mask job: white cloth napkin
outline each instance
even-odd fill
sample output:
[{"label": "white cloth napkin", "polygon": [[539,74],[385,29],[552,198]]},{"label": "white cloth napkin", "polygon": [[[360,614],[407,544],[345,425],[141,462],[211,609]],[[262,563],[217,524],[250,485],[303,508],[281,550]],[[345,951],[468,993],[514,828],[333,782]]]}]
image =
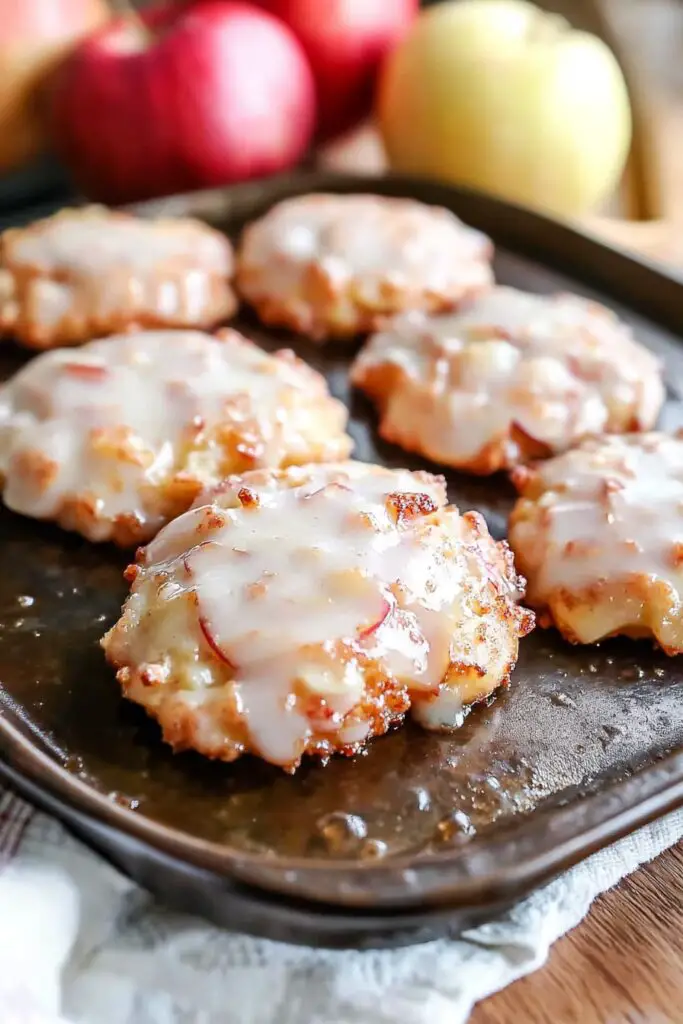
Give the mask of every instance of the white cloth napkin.
[{"label": "white cloth napkin", "polygon": [[553,942],[583,919],[595,897],[683,836],[683,811],[676,812],[590,858],[491,923],[472,930],[460,937],[390,951],[336,952],[291,946],[229,933],[192,917],[172,913],[67,834],[61,825],[0,788],[0,913],[0,1019],[3,1024],[457,1024],[467,1020],[474,1003],[543,965]]}]

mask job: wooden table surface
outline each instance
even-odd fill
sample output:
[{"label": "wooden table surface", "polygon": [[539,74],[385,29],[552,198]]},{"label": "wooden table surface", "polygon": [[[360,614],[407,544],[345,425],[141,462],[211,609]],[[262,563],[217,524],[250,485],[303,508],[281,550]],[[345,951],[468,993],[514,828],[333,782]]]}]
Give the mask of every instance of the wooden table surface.
[{"label": "wooden table surface", "polygon": [[555,944],[546,966],[478,1005],[471,1018],[471,1024],[651,1024],[677,1024],[683,1020],[683,904],[680,893],[683,876],[683,848],[680,844],[624,880],[615,888],[597,899],[583,923]]},{"label": "wooden table surface", "polygon": [[[476,1006],[470,1024],[676,1024],[683,1021],[683,842],[622,881],[617,887],[597,899],[582,924],[556,943],[545,966]],[[668,130],[675,122],[680,128],[681,146],[671,155],[667,165],[670,180],[679,182],[677,195],[668,193],[669,215],[650,222],[633,222],[604,217],[590,218],[586,225],[613,243],[626,246],[654,258],[671,261],[683,267],[683,177],[683,94],[681,105],[666,109]],[[381,173],[385,163],[375,133],[369,127],[330,147],[317,161],[322,166],[353,172]],[[673,161],[681,171],[679,180],[673,172]]]}]

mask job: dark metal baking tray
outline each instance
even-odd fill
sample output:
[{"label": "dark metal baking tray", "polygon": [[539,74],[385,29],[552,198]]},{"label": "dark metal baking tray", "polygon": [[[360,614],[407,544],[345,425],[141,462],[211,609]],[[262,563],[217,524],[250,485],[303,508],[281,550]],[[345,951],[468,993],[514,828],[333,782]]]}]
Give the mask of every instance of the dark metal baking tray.
[{"label": "dark metal baking tray", "polygon": [[[32,800],[48,808],[125,871],[168,901],[232,927],[291,941],[358,946],[417,941],[482,920],[611,840],[683,803],[683,664],[637,642],[613,641],[585,649],[569,647],[554,632],[538,630],[524,642],[512,687],[491,705],[473,712],[460,731],[450,736],[428,734],[411,725],[374,742],[364,756],[307,764],[293,777],[248,757],[234,765],[212,764],[190,754],[175,757],[160,742],[157,729],[140,710],[124,702],[95,642],[116,616],[126,591],[121,575],[126,556],[4,511],[0,515],[0,745],[6,777]],[[683,373],[683,282],[556,222],[483,196],[425,182],[312,174],[145,204],[141,212],[203,216],[235,236],[242,224],[285,195],[317,190],[372,191],[442,204],[494,237],[498,280],[541,292],[570,288],[613,306],[665,361],[669,396],[662,423],[680,425]],[[290,345],[327,375],[333,392],[349,404],[357,457],[392,465],[429,466],[376,438],[374,411],[349,389],[347,371],[354,346],[318,348],[288,334],[263,330],[247,312],[236,324],[267,347]],[[479,507],[495,533],[502,537],[513,493],[504,477],[480,479],[448,474],[450,496],[462,508]],[[6,375],[26,358],[8,344],[0,357],[0,371]]]}]

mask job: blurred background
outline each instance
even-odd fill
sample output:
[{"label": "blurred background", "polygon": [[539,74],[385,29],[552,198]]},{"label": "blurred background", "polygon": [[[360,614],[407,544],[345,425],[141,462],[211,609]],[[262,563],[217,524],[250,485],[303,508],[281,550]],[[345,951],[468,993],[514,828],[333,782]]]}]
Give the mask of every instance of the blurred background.
[{"label": "blurred background", "polygon": [[533,7],[524,0],[321,0],[156,0],[3,0],[0,21],[0,217],[37,211],[84,198],[116,203],[243,180],[312,165],[380,173],[392,169],[476,187],[581,223],[651,254],[679,258],[678,226],[683,215],[683,5],[677,0],[548,0]]}]

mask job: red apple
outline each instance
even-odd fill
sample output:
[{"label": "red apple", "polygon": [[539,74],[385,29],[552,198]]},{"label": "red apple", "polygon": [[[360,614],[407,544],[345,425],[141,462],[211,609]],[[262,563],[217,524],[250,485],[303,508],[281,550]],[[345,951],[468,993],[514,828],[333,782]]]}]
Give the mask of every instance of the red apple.
[{"label": "red apple", "polygon": [[349,129],[369,114],[372,106],[376,78],[383,58],[391,51],[407,30],[418,10],[419,0],[258,0],[259,5],[280,17],[296,34],[308,55],[315,77],[319,110],[319,136],[324,141]]},{"label": "red apple", "polygon": [[110,17],[104,0],[2,0],[0,7],[0,66],[2,73],[0,80],[0,173],[17,168],[39,154],[46,146],[47,136],[39,100],[39,92],[44,78],[74,43]]},{"label": "red apple", "polygon": [[165,3],[144,13],[139,20],[119,17],[80,46],[53,76],[50,107],[53,142],[81,188],[90,198],[117,203],[234,182],[284,170],[298,161],[309,145],[315,121],[315,90],[311,70],[302,48],[290,30],[273,16],[246,3],[202,0],[194,4]]}]

